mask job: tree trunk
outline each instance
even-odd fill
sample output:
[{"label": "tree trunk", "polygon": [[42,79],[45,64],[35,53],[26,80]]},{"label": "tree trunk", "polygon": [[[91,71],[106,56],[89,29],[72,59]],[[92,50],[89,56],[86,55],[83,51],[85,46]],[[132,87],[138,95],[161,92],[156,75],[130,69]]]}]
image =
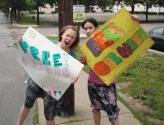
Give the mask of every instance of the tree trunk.
[{"label": "tree trunk", "polygon": [[134,8],[135,8],[133,3],[131,7],[132,9],[131,13],[134,14]]},{"label": "tree trunk", "polygon": [[[39,25],[39,5],[37,5],[37,25]],[[37,4],[38,4],[38,3],[37,2]]]},{"label": "tree trunk", "polygon": [[20,20],[20,10],[18,10],[18,23]]},{"label": "tree trunk", "polygon": [[148,11],[149,7],[148,3],[146,3],[146,22],[148,22]]}]

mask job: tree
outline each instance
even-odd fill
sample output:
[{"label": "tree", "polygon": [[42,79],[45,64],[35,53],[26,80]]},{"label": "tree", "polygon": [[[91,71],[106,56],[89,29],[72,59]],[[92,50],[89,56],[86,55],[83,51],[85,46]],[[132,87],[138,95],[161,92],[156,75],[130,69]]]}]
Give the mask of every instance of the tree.
[{"label": "tree", "polygon": [[109,6],[111,6],[115,3],[114,2],[113,0],[97,0],[97,4],[98,4],[100,8],[104,9]]},{"label": "tree", "polygon": [[136,0],[125,0],[126,4],[126,5],[130,5],[131,7],[131,13],[134,14],[135,10],[135,4],[139,2]]},{"label": "tree", "polygon": [[148,11],[150,7],[151,9],[152,5],[156,5],[163,6],[164,4],[164,0],[125,0],[126,3],[131,5],[132,9],[132,13],[134,13],[134,6],[137,2],[138,3],[142,4],[146,6],[146,12],[145,10],[146,18],[146,22],[148,22]]},{"label": "tree", "polygon": [[143,0],[144,4],[146,7],[146,13],[145,11],[146,17],[146,22],[148,22],[148,9],[153,6],[151,5],[154,5],[154,0]]},{"label": "tree", "polygon": [[94,0],[96,1],[92,0],[74,0],[75,5],[76,3],[84,5],[86,8],[85,7],[86,11],[91,11],[91,7],[94,5],[98,5],[100,8],[104,9],[109,6],[112,6],[114,2],[113,0]]}]

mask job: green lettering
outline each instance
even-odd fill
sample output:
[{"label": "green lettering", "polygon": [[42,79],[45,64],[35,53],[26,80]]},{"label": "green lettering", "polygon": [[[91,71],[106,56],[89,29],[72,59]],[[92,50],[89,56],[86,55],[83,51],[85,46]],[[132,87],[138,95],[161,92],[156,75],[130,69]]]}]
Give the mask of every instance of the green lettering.
[{"label": "green lettering", "polygon": [[143,41],[147,39],[148,37],[148,35],[146,34],[147,33],[142,30],[144,29],[139,29],[136,33],[142,40]]},{"label": "green lettering", "polygon": [[108,40],[111,40],[115,42],[115,41],[119,40],[120,36],[121,37],[119,33],[114,33],[108,32],[110,33],[106,34],[105,38]]},{"label": "green lettering", "polygon": [[108,56],[110,58],[117,64],[120,64],[122,61],[122,59],[114,53],[109,53]]},{"label": "green lettering", "polygon": [[29,47],[30,49],[30,51],[32,55],[35,60],[39,60],[38,56],[37,55],[39,54],[39,50],[35,47],[31,46]]},{"label": "green lettering", "polygon": [[54,66],[57,67],[61,67],[62,65],[63,64],[58,62],[60,61],[57,59],[61,58],[60,54],[58,53],[59,54],[54,54],[53,56]]},{"label": "green lettering", "polygon": [[42,54],[42,60],[43,64],[48,65],[50,65],[50,61],[47,59],[50,57],[50,53],[47,51],[43,51]]},{"label": "green lettering", "polygon": [[20,43],[20,47],[21,47],[24,53],[26,53],[28,49],[28,45],[26,41],[21,41]]},{"label": "green lettering", "polygon": [[126,42],[131,48],[134,52],[138,47],[138,46],[132,39],[128,39]]}]

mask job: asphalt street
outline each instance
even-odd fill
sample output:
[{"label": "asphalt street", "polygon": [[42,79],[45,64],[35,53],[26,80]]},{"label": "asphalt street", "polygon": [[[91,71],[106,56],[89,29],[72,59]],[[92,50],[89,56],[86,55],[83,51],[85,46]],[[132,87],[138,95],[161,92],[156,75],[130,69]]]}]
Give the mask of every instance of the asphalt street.
[{"label": "asphalt street", "polygon": [[[22,104],[24,103],[25,93],[25,89],[26,83],[25,85],[24,80],[27,80],[28,76],[20,66],[16,60],[16,54],[17,50],[16,49],[12,47],[8,47],[8,45],[11,45],[15,40],[11,34],[11,29],[9,29],[9,26],[8,21],[5,16],[1,13],[0,14],[0,125],[16,125],[18,114]],[[34,108],[33,109],[26,121],[24,125],[32,125],[33,120]]]}]

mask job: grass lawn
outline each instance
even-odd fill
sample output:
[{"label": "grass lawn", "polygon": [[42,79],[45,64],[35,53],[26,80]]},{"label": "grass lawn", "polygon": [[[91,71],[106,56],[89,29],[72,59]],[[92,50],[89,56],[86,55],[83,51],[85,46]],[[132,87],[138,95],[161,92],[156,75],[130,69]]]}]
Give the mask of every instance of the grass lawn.
[{"label": "grass lawn", "polygon": [[148,54],[144,54],[139,60],[137,60],[135,64],[130,68],[129,68],[127,72],[122,74],[123,75],[119,76],[117,80],[120,84],[126,81],[129,81],[133,83],[129,85],[129,86],[121,90],[123,93],[127,93],[132,96],[136,99],[139,99],[143,101],[144,105],[148,106],[152,111],[150,112],[144,113],[146,112],[140,112],[144,114],[144,117],[148,116],[155,119],[164,120],[164,76],[164,58],[162,57],[157,56]]},{"label": "grass lawn", "polygon": [[[33,20],[31,13],[30,15],[26,15],[22,16],[21,17],[20,21],[17,21],[18,24],[28,24],[26,25],[30,24],[34,24],[33,25],[37,24],[37,21],[36,16]],[[46,25],[51,24],[53,23],[51,23],[46,21],[40,20],[39,21],[40,25],[44,24],[48,24]]]}]

